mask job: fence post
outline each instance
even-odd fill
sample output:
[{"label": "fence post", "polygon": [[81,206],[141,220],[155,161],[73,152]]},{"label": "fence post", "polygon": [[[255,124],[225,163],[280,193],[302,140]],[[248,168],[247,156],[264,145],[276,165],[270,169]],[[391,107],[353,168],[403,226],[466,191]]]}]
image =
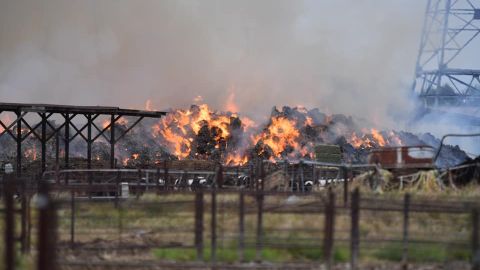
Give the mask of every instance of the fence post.
[{"label": "fence post", "polygon": [[238,252],[240,262],[244,262],[245,260],[245,256],[244,252],[245,246],[244,232],[245,228],[244,228],[245,208],[245,203],[244,199],[245,195],[243,191],[240,191],[239,198],[239,231],[238,248],[239,248]]},{"label": "fence post", "polygon": [[257,191],[257,205],[258,209],[257,214],[257,222],[256,243],[256,260],[257,262],[261,262],[262,258],[263,240],[263,206],[264,196],[263,191]]},{"label": "fence post", "polygon": [[222,188],[224,183],[223,172],[223,167],[221,163],[218,164],[216,179],[215,180],[215,187],[213,188]]},{"label": "fence post", "polygon": [[303,165],[303,161],[300,161],[299,164],[300,187],[300,192],[304,193],[305,191],[305,187],[304,174]]},{"label": "fence post", "polygon": [[201,191],[197,191],[195,195],[195,244],[197,256],[197,260],[202,261],[203,261],[204,257],[203,252],[203,222],[204,214],[203,216],[204,209],[203,192]]},{"label": "fence post", "polygon": [[140,186],[142,185],[140,185],[142,178],[142,173],[141,169],[138,169],[138,177],[137,181],[136,194],[136,199],[138,200],[140,196]]},{"label": "fence post", "polygon": [[39,219],[38,242],[38,253],[37,270],[56,270],[56,233],[57,227],[55,205],[51,200],[48,193],[48,187],[47,183],[41,183],[40,190],[37,201],[39,210]]},{"label": "fence post", "polygon": [[329,200],[325,207],[325,224],[324,247],[324,258],[326,262],[327,269],[332,269],[333,263],[333,253],[335,220],[335,193],[329,188]]},{"label": "fence post", "polygon": [[249,190],[255,189],[254,188],[254,182],[256,178],[255,177],[254,166],[251,162],[249,165],[249,177],[247,186]]},{"label": "fence post", "polygon": [[174,188],[169,186],[170,184],[169,178],[168,165],[167,160],[164,160],[163,164],[164,166],[163,175],[164,173],[164,180],[165,190],[169,190]]},{"label": "fence post", "polygon": [[343,183],[343,194],[344,206],[347,207],[348,203],[349,188],[348,187],[348,179],[349,173],[347,167],[342,167],[343,173],[344,182]]},{"label": "fence post", "polygon": [[216,199],[216,193],[215,189],[213,189],[211,195],[211,262],[214,263],[216,262],[216,253],[217,245],[216,226],[216,216],[217,212]]},{"label": "fence post", "polygon": [[32,226],[31,215],[31,198],[29,194],[27,197],[27,201],[26,205],[27,209],[26,208],[27,218],[27,229],[26,248],[26,252],[29,253],[30,253],[31,249],[31,230]]},{"label": "fence post", "polygon": [[27,178],[26,178],[21,181],[22,186],[21,193],[22,191],[21,198],[21,242],[21,251],[23,254],[27,253],[28,247],[27,248],[28,219],[28,206],[29,200],[28,202],[27,187]]},{"label": "fence post", "polygon": [[14,208],[14,200],[13,196],[15,191],[15,188],[13,180],[10,175],[5,176],[4,183],[4,191],[5,215],[5,232],[4,238],[5,244],[5,270],[13,270],[15,267],[15,235]]},{"label": "fence post", "polygon": [[475,270],[480,270],[480,260],[479,239],[479,213],[478,209],[474,209],[472,215],[472,245],[472,269]]},{"label": "fence post", "polygon": [[264,164],[263,160],[261,160],[260,171],[261,182],[260,183],[260,189],[262,193],[263,193],[265,185],[265,171]]},{"label": "fence post", "polygon": [[357,188],[352,192],[351,203],[351,259],[350,263],[351,265],[350,269],[355,270],[357,269],[357,264],[359,252],[359,216],[360,196],[359,189]]},{"label": "fence post", "polygon": [[406,192],[404,199],[404,209],[403,230],[403,243],[402,264],[402,269],[407,270],[408,268],[408,247],[409,227],[409,219],[410,199],[410,194]]}]

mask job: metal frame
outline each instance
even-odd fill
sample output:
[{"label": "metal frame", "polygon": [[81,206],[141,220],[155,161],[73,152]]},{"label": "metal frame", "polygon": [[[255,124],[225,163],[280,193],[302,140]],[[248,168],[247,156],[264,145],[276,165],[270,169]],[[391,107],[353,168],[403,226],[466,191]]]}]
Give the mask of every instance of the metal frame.
[{"label": "metal frame", "polygon": [[466,69],[450,67],[459,64],[454,61],[463,56],[464,49],[472,45],[474,40],[479,40],[480,28],[480,0],[428,0],[419,50],[416,65],[416,76],[413,86],[414,92],[423,99],[426,107],[436,107],[440,105],[455,105],[459,106],[470,105],[476,106],[480,101],[480,69]]},{"label": "metal frame", "polygon": [[[5,135],[8,135],[15,140],[17,145],[16,156],[16,171],[18,176],[21,176],[22,162],[22,144],[29,136],[33,136],[41,142],[41,163],[42,173],[46,168],[46,144],[54,135],[57,139],[57,147],[58,149],[58,133],[64,128],[64,148],[65,169],[69,168],[70,149],[69,148],[70,144],[75,138],[79,137],[87,143],[87,165],[89,169],[91,168],[92,156],[92,144],[102,136],[110,145],[110,167],[115,169],[115,144],[121,139],[144,118],[159,118],[165,115],[165,112],[155,111],[148,111],[125,109],[114,107],[88,106],[77,106],[38,104],[0,103],[0,115],[4,112],[12,112],[16,114],[16,119],[7,126],[0,118],[0,126],[3,130],[0,134],[0,138]],[[120,134],[115,134],[115,124],[123,116],[135,117],[136,119],[127,129]],[[110,116],[110,122],[106,127],[100,128],[94,121],[100,116]],[[41,120],[33,126],[29,124],[26,117],[32,114],[39,115]],[[57,126],[53,126],[48,120],[54,116],[61,116],[64,121]],[[79,126],[73,122],[74,119],[79,120],[82,116],[87,122],[83,126]],[[56,159],[58,164],[59,154],[57,149],[56,153]],[[48,136],[47,131],[51,132]]]}]

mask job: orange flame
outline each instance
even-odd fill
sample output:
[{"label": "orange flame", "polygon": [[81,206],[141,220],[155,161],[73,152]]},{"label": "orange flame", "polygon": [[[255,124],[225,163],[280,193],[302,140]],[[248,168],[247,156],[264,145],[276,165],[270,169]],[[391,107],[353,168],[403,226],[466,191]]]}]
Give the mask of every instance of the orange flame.
[{"label": "orange flame", "polygon": [[234,102],[235,98],[235,91],[234,93],[235,88],[233,87],[234,86],[230,87],[230,92],[227,99],[224,109],[227,111],[234,113],[236,113],[239,111],[238,108],[237,104]]},{"label": "orange flame", "polygon": [[365,129],[362,129],[363,135],[359,137],[356,132],[353,132],[351,136],[348,140],[348,141],[353,147],[358,148],[365,147],[363,148],[383,147],[391,143],[385,139],[381,133],[377,130],[373,128],[369,131]]},{"label": "orange flame", "polygon": [[228,165],[243,165],[247,163],[248,162],[248,158],[247,156],[243,156],[242,158],[242,155],[235,153],[236,154],[231,154],[227,156],[225,163]]},{"label": "orange flame", "polygon": [[254,144],[256,144],[261,140],[264,144],[269,146],[273,153],[275,157],[281,157],[282,152],[289,146],[293,147],[294,149],[298,148],[298,144],[297,140],[300,134],[300,132],[296,129],[296,125],[295,121],[288,119],[284,117],[275,117],[271,119],[271,123],[268,127],[266,131],[254,137],[253,140]]},{"label": "orange flame", "polygon": [[385,140],[378,130],[372,128],[371,131],[371,133],[374,139],[377,141],[378,145],[382,147],[385,146]]},{"label": "orange flame", "polygon": [[33,148],[29,149],[28,148],[25,152],[25,157],[34,161],[37,160],[37,150],[36,145],[33,145]]},{"label": "orange flame", "polygon": [[[206,126],[210,129],[214,128],[219,130],[215,137],[216,143],[215,148],[219,148],[220,141],[226,141],[231,134],[229,128],[232,119],[229,115],[220,113],[214,112],[205,104],[190,108],[190,110],[176,110],[169,113],[166,117],[162,118],[160,122],[153,127],[153,133],[157,138],[159,135],[167,142],[167,147],[173,154],[181,159],[189,158],[192,148],[192,144],[194,136],[198,135],[202,127]],[[228,161],[232,162],[241,159],[230,157]]]},{"label": "orange flame", "polygon": [[[12,121],[9,115],[7,114],[5,114],[1,116],[0,119],[5,126],[8,127],[10,125]],[[4,126],[0,126],[0,133],[4,131],[6,130],[2,127]]]}]

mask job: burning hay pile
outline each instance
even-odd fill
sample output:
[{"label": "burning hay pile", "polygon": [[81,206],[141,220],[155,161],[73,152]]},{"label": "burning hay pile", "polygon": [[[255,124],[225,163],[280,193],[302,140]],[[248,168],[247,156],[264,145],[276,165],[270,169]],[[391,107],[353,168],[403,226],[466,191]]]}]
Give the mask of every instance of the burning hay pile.
[{"label": "burning hay pile", "polygon": [[[215,160],[228,165],[240,165],[256,158],[268,159],[274,162],[281,159],[297,160],[302,159],[315,159],[315,146],[323,144],[330,144],[339,145],[342,150],[342,158],[345,162],[360,163],[366,163],[367,155],[371,149],[382,147],[409,145],[427,145],[438,146],[439,140],[429,134],[418,136],[408,132],[386,131],[379,131],[373,128],[367,129],[360,127],[354,119],[341,114],[327,115],[316,109],[308,110],[302,107],[291,108],[286,106],[281,109],[274,107],[266,124],[260,125],[246,117],[242,117],[235,113],[212,111],[208,106],[204,105],[193,105],[187,110],[173,110],[157,124],[153,128],[153,137],[178,159],[204,159]],[[459,163],[467,158],[466,154],[457,147],[447,146],[440,156],[439,166],[450,166]]]},{"label": "burning hay pile", "polygon": [[[318,145],[333,144],[341,147],[341,158],[344,162],[365,163],[370,150],[381,147],[409,145],[430,145],[438,148],[439,140],[429,134],[417,135],[408,132],[386,131],[379,131],[373,128],[368,129],[353,118],[341,114],[327,115],[316,109],[308,110],[302,107],[291,108],[286,106],[280,109],[274,107],[267,121],[262,125],[236,113],[213,111],[204,103],[203,105],[193,105],[187,110],[170,110],[166,117],[159,120],[146,120],[117,143],[115,151],[120,164],[127,167],[136,167],[157,163],[163,160],[206,160],[218,162],[228,165],[242,165],[258,158],[267,159],[274,162],[283,159],[293,160],[318,158],[315,154]],[[459,147],[448,146],[444,147],[437,165],[446,167],[460,163],[468,157]],[[37,151],[41,148],[34,138],[28,136],[23,147],[25,160],[34,161],[38,159]],[[13,160],[15,155],[15,143],[5,137],[0,138],[1,155],[0,160]],[[93,156],[96,161],[109,159],[109,145],[101,140],[93,143]],[[70,146],[71,156],[86,157],[84,142],[73,141]],[[127,129],[128,119],[122,117],[115,127],[116,133],[120,134]],[[54,159],[55,143],[53,138],[47,147],[49,159]],[[63,144],[60,139],[59,145],[61,157]],[[63,139],[63,133],[58,136]]]}]

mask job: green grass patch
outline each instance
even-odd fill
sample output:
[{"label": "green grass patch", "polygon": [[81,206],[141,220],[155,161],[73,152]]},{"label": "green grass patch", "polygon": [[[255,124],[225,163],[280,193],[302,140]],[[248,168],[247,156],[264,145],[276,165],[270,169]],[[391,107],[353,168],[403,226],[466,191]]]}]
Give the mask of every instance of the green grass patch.
[{"label": "green grass patch", "polygon": [[152,251],[155,258],[160,259],[167,260],[180,261],[178,262],[192,261],[196,259],[196,253],[195,249],[191,249],[171,248],[159,248]]},{"label": "green grass patch", "polygon": [[[467,261],[470,260],[471,252],[464,248],[460,248],[448,247],[436,244],[411,244],[408,248],[408,261],[420,263],[435,263],[453,260]],[[390,244],[385,246],[373,253],[373,257],[377,259],[389,261],[395,261],[397,262],[402,260],[403,246],[400,244]]]},{"label": "green grass patch", "polygon": [[348,262],[350,259],[350,251],[348,247],[344,246],[338,246],[340,247],[335,247],[334,252],[334,261],[337,262],[343,263],[344,262]]}]

